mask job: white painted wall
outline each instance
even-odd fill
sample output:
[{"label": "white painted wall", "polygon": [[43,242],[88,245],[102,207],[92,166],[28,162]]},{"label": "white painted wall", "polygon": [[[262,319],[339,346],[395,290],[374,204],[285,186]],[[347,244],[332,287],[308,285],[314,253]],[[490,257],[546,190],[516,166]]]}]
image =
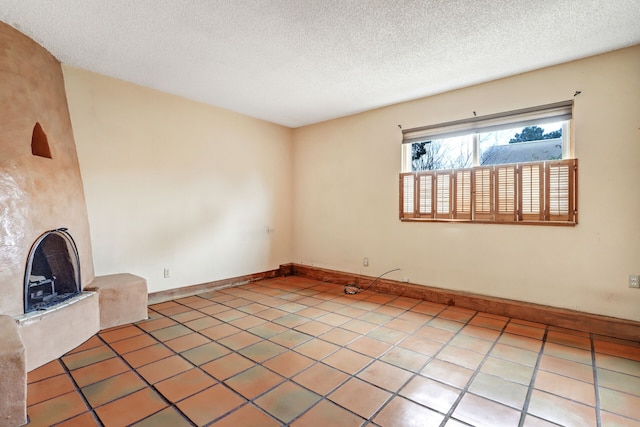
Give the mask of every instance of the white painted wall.
[{"label": "white painted wall", "polygon": [[[396,267],[403,269],[386,277],[398,280],[408,278],[415,283],[537,303],[640,321],[640,290],[627,288],[628,274],[640,272],[640,47],[635,47],[381,109],[294,130],[293,262],[374,276]],[[571,99],[577,90],[583,92],[575,98],[574,119],[575,154],[579,161],[579,226],[569,227],[435,223],[403,223],[398,220],[398,176],[401,166],[401,129],[433,124],[471,117],[474,112],[484,115]],[[369,257],[370,267],[363,267],[363,257]]]},{"label": "white painted wall", "polygon": [[[93,247],[96,275],[129,272],[146,278],[151,292],[191,285],[274,269],[291,260],[291,199],[292,131],[287,128],[64,65],[65,85],[87,202]],[[163,278],[163,268],[170,268],[171,278]]]}]

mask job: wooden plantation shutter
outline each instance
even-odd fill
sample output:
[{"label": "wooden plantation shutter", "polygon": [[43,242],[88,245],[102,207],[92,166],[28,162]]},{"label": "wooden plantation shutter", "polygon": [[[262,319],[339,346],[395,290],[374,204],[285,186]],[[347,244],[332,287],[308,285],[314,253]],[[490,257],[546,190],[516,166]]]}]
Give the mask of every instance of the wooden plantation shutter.
[{"label": "wooden plantation shutter", "polygon": [[546,215],[546,220],[551,221],[575,221],[575,188],[576,186],[575,177],[577,169],[577,161],[573,159],[547,163],[545,169],[546,189],[545,193]]},{"label": "wooden plantation shutter", "polygon": [[495,198],[496,202],[495,217],[496,221],[516,221],[516,169],[515,165],[501,165],[495,167]]},{"label": "wooden plantation shutter", "polygon": [[452,199],[452,187],[451,183],[452,179],[452,172],[448,171],[438,171],[435,177],[436,182],[435,191],[435,218],[450,219],[452,215],[453,206]]},{"label": "wooden plantation shutter", "polygon": [[434,173],[423,173],[418,175],[418,181],[418,216],[424,218],[434,218],[433,199],[433,192],[434,188],[433,183],[434,177]]},{"label": "wooden plantation shutter", "polygon": [[474,168],[473,180],[474,196],[474,219],[479,220],[492,220],[494,212],[493,183],[493,167],[481,167],[479,168]]},{"label": "wooden plantation shutter", "polygon": [[544,191],[543,187],[544,177],[544,163],[533,163],[531,164],[523,164],[519,166],[519,179],[518,183],[520,196],[518,209],[519,213],[519,220],[544,220],[544,205],[543,197]]},{"label": "wooden plantation shutter", "polygon": [[400,219],[411,218],[415,218],[415,174],[411,173],[404,173],[400,175]]},{"label": "wooden plantation shutter", "polygon": [[454,218],[459,219],[472,219],[471,197],[472,185],[472,169],[462,169],[460,170],[456,170],[454,174],[455,185],[454,187],[455,193],[454,202],[455,200],[454,209]]}]

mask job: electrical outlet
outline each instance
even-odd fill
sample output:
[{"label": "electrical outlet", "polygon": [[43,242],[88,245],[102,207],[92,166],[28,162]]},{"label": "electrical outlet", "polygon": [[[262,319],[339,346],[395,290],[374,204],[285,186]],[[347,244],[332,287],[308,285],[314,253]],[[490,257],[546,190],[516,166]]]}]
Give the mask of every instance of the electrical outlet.
[{"label": "electrical outlet", "polygon": [[628,286],[631,288],[640,288],[639,276],[635,274],[630,274],[629,277],[629,281]]},{"label": "electrical outlet", "polygon": [[170,269],[168,268],[164,268],[164,278],[170,278]]},{"label": "electrical outlet", "polygon": [[363,266],[368,267],[369,265],[369,260],[366,256],[363,260]]}]

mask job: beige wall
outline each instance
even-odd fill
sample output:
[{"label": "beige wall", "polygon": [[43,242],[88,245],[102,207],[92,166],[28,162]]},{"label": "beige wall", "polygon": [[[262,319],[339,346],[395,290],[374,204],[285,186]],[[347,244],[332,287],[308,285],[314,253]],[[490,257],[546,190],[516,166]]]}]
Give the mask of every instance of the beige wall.
[{"label": "beige wall", "polygon": [[[292,133],[290,129],[70,67],[64,65],[63,70],[72,122],[86,195],[96,271],[97,275],[127,272],[147,278],[150,292],[190,285],[273,269],[291,260],[291,167]],[[170,268],[171,278],[163,278],[163,268]]]},{"label": "beige wall", "polygon": [[[294,211],[293,246],[294,262],[373,276],[396,267],[403,269],[386,277],[416,283],[573,309],[640,321],[640,290],[627,288],[628,273],[640,273],[640,70],[640,45],[631,48],[382,109],[297,129],[294,133]],[[401,163],[401,133],[398,127],[409,128],[471,117],[473,111],[483,115],[572,99],[576,90],[583,92],[575,98],[574,119],[575,154],[579,161],[579,224],[575,227],[553,227],[439,223],[403,223],[398,220],[398,175]],[[363,256],[369,258],[370,267],[362,267]]]}]

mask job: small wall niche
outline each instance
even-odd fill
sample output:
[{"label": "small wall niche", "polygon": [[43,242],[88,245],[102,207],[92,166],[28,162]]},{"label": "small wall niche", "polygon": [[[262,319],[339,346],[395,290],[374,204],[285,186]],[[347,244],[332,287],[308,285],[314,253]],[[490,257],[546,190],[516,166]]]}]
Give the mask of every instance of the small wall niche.
[{"label": "small wall niche", "polygon": [[31,145],[33,155],[37,156],[51,159],[52,157],[50,148],[46,134],[42,128],[39,122],[36,123],[33,129]]}]

